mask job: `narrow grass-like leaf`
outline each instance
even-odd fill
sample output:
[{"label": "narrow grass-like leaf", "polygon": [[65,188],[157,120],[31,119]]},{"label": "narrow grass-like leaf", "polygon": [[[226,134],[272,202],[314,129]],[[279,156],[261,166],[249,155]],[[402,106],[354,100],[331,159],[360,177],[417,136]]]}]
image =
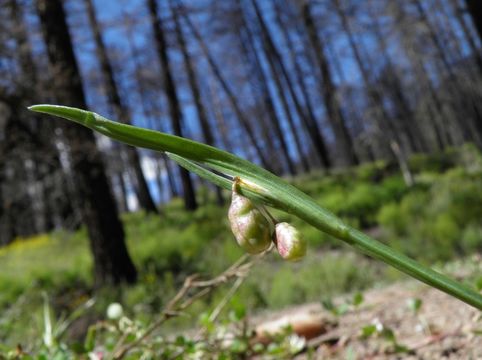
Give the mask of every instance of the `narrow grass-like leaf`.
[{"label": "narrow grass-like leaf", "polygon": [[187,139],[150,130],[114,122],[92,112],[63,106],[49,105],[34,105],[30,110],[58,116],[78,123],[105,135],[128,144],[149,149],[167,152],[170,157],[189,170],[230,191],[231,181],[208,170],[212,169],[231,177],[241,177],[240,192],[247,197],[295,215],[321,230],[351,245],[365,254],[382,261],[417,279],[443,291],[477,308],[482,310],[482,295],[460,283],[451,279],[446,276],[426,267],[355,229],[347,225],[343,221],[327,210],[321,207],[308,196],[272,173],[234,155],[216,148]]}]

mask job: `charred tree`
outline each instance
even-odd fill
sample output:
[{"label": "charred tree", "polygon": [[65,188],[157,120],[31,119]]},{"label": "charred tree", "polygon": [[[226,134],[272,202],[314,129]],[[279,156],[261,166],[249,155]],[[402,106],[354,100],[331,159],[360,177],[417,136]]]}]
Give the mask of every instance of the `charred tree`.
[{"label": "charred tree", "polygon": [[[103,40],[100,27],[97,20],[96,14],[92,0],[84,0],[88,15],[89,21],[94,37],[96,48],[96,53],[101,66],[102,77],[107,95],[109,104],[114,114],[122,123],[131,124],[132,122],[129,110],[121,100],[118,88],[114,76],[114,72],[110,61],[108,57],[107,50]],[[139,154],[136,148],[128,146],[121,146],[126,156],[127,163],[132,170],[135,186],[140,207],[148,212],[154,213],[158,212],[155,204],[150,193],[148,185],[141,166],[141,162]]]},{"label": "charred tree", "polygon": [[322,96],[324,100],[326,111],[335,135],[339,155],[342,160],[344,165],[353,165],[358,164],[358,159],[354,149],[353,142],[347,127],[346,123],[337,94],[337,89],[332,76],[331,71],[325,51],[322,40],[319,35],[313,19],[312,11],[308,2],[306,0],[301,3],[301,9],[303,20],[309,36],[311,44],[314,50],[322,78]]},{"label": "charred tree", "polygon": [[228,83],[222,74],[220,69],[210,52],[203,39],[185,12],[183,7],[181,6],[183,18],[192,34],[197,41],[210,66],[213,73],[226,95],[241,125],[263,166],[267,169],[272,171],[273,168],[264,153],[262,148],[259,143],[258,139],[256,138],[254,129],[247,116],[243,112],[233,91],[228,84]]},{"label": "charred tree", "polygon": [[258,96],[262,99],[263,106],[273,130],[278,144],[277,148],[282,153],[288,173],[292,175],[296,175],[296,168],[294,160],[289,152],[287,137],[281,126],[281,120],[277,113],[273,98],[268,87],[268,80],[262,67],[260,57],[255,44],[254,35],[248,25],[244,17],[245,13],[238,5],[240,14],[241,24],[238,30],[238,35],[240,39],[241,49],[252,74],[253,81],[255,85],[253,86],[257,91]]},{"label": "charred tree", "polygon": [[326,169],[329,169],[332,165],[331,159],[329,157],[328,151],[324,137],[316,119],[313,105],[306,85],[304,79],[305,78],[300,63],[299,57],[296,53],[295,45],[287,30],[287,25],[283,21],[280,7],[280,3],[275,2],[276,18],[278,25],[285,40],[289,51],[294,68],[295,77],[303,97],[306,109],[306,115],[301,117],[308,134],[321,161],[322,166]]},{"label": "charred tree", "polygon": [[479,0],[465,0],[466,5],[471,17],[476,29],[480,39],[482,42],[482,2]]},{"label": "charred tree", "polygon": [[310,166],[305,156],[302,144],[302,140],[295,122],[295,118],[289,105],[287,96],[284,91],[286,87],[292,99],[299,117],[301,118],[303,115],[301,110],[285,67],[281,59],[281,56],[278,51],[270,34],[267,26],[262,16],[259,8],[256,2],[252,0],[252,4],[254,8],[256,16],[260,29],[262,42],[265,52],[267,61],[271,70],[272,75],[271,78],[274,82],[276,86],[277,96],[280,100],[297,150],[300,163],[304,172],[308,172],[310,170]]},{"label": "charred tree", "polygon": [[479,147],[482,142],[482,109],[479,108],[480,98],[477,94],[467,94],[460,96],[462,92],[463,87],[450,62],[435,29],[429,19],[426,11],[421,1],[419,0],[411,0],[416,9],[419,16],[420,20],[425,26],[437,52],[438,57],[441,61],[448,76],[448,80],[452,83],[453,89],[458,96],[463,107],[472,110],[472,119],[465,119],[458,122],[465,140],[470,141],[478,142]]},{"label": "charred tree", "polygon": [[35,213],[36,232],[46,232],[51,230],[56,226],[62,226],[73,229],[78,227],[80,218],[72,203],[72,190],[66,185],[70,182],[61,164],[59,154],[52,139],[52,133],[54,129],[51,123],[41,123],[38,115],[30,113],[24,109],[30,104],[44,102],[45,92],[43,79],[39,78],[36,65],[34,59],[22,8],[17,0],[9,0],[10,13],[13,27],[13,37],[16,43],[16,55],[18,60],[20,75],[15,86],[20,101],[12,111],[19,111],[16,115],[18,124],[22,126],[24,130],[29,132],[28,141],[23,144],[24,150],[28,158],[23,161],[28,175],[25,179],[31,183],[23,186],[24,192],[28,188],[34,189],[30,205],[36,207]]},{"label": "charred tree", "polygon": [[[147,0],[147,4],[149,11],[151,25],[155,40],[157,54],[162,68],[165,90],[168,101],[169,112],[172,125],[175,134],[179,136],[183,136],[182,125],[181,127],[182,117],[182,113],[181,108],[172,74],[171,65],[168,56],[168,50],[162,22],[158,12],[157,0]],[[193,183],[189,173],[186,169],[179,167],[182,182],[184,202],[186,210],[194,211],[197,207],[197,203]]]},{"label": "charred tree", "polygon": [[[96,287],[123,282],[136,282],[137,273],[128,253],[125,241],[125,236],[122,224],[119,218],[117,208],[108,184],[103,163],[92,132],[87,128],[70,124],[65,124],[62,129],[69,148],[70,161],[79,201],[82,218],[86,225],[90,241],[90,245],[94,259],[94,281]],[[82,108],[87,108],[77,61],[75,57],[68,27],[66,21],[66,15],[61,0],[36,0],[35,4],[42,31],[46,44],[52,79],[52,86],[55,90],[56,99],[60,104]]]},{"label": "charred tree", "polygon": [[[211,127],[206,109],[203,103],[197,77],[191,55],[189,53],[179,19],[178,11],[172,7],[172,0],[171,1],[171,9],[174,16],[176,37],[183,57],[184,66],[186,70],[188,81],[200,123],[202,132],[205,141],[208,145],[215,146],[215,141]],[[224,201],[221,188],[216,185],[215,189],[217,201],[219,205],[223,205]]]}]

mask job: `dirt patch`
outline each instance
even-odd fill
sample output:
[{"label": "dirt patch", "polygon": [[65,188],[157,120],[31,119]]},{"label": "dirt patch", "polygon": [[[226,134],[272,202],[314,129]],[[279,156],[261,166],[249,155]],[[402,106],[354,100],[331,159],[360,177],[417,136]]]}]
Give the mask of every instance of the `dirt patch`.
[{"label": "dirt patch", "polygon": [[[297,318],[292,314],[299,314],[305,321],[308,313],[326,326],[320,326],[320,333],[308,340],[306,349],[295,358],[336,359],[482,359],[482,313],[475,309],[441,292],[413,282],[407,282],[365,292],[362,304],[351,308],[340,316],[334,316],[319,304],[308,304],[283,310],[283,311],[252,319],[251,323],[254,328],[268,322],[285,317]],[[421,299],[418,309],[414,304],[415,299]],[[337,304],[343,303],[346,299],[338,299]]]}]

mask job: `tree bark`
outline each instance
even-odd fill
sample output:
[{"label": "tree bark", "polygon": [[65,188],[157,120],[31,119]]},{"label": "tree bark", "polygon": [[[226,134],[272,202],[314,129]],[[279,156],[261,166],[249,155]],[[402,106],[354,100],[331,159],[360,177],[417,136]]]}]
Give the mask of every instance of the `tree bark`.
[{"label": "tree bark", "polygon": [[454,145],[453,139],[444,132],[444,129],[447,129],[452,120],[447,113],[446,108],[449,104],[443,102],[439,97],[431,78],[427,74],[423,59],[419,54],[418,48],[414,46],[410,39],[410,34],[403,22],[404,17],[402,13],[402,16],[398,16],[396,25],[400,28],[401,38],[401,44],[405,51],[418,81],[422,89],[422,93],[426,94],[427,98],[431,104],[431,108],[428,120],[430,123],[434,133],[435,142],[437,150],[442,150],[447,146]]},{"label": "tree bark", "polygon": [[119,188],[120,195],[119,197],[120,211],[123,212],[127,212],[129,211],[128,200],[128,196],[127,187],[125,182],[124,175],[122,171],[119,171],[115,173],[115,178],[117,179]]},{"label": "tree bark", "polygon": [[[169,112],[174,133],[179,136],[184,136],[181,125],[182,119],[182,113],[174,82],[172,75],[171,65],[168,56],[168,50],[161,19],[158,13],[157,0],[147,0],[152,30],[154,34],[157,52],[162,69],[166,94],[168,101]],[[193,183],[189,173],[186,169],[179,167],[183,189],[184,204],[187,210],[192,211],[197,208],[197,203]]]},{"label": "tree bark", "polygon": [[208,91],[208,99],[211,99],[209,104],[212,112],[213,112],[216,125],[218,129],[220,135],[220,139],[224,149],[229,152],[234,153],[234,147],[231,139],[229,136],[229,130],[228,125],[223,112],[223,108],[220,100],[218,96],[217,89],[215,89],[212,80],[207,87]]},{"label": "tree bark", "polygon": [[[108,184],[103,163],[92,132],[87,128],[62,122],[64,135],[70,148],[70,159],[82,216],[87,228],[94,260],[94,281],[96,287],[123,282],[135,282],[137,277],[136,270],[129,256],[125,242],[125,236],[122,224],[119,218],[115,202]],[[35,0],[36,7],[42,31],[46,44],[52,79],[52,86],[55,90],[56,99],[60,104],[82,108],[87,108],[79,71],[66,21],[66,15],[61,0]]]},{"label": "tree bark", "polygon": [[[150,129],[163,129],[162,123],[161,119],[155,117],[153,114],[158,105],[157,100],[153,101],[149,99],[149,91],[146,85],[141,71],[142,67],[140,60],[140,53],[133,40],[134,29],[132,27],[132,20],[127,12],[125,10],[122,14],[124,20],[123,24],[125,29],[125,35],[129,50],[129,56],[132,60],[134,64],[134,74],[136,82],[136,86],[141,102],[142,113],[149,123]],[[156,183],[158,187],[159,194],[159,198],[162,199],[162,187],[161,161],[164,156],[165,158],[165,154],[158,152],[152,152],[156,166]],[[176,188],[171,188],[171,196],[178,196]],[[166,172],[169,178],[171,177],[171,170],[166,166]]]},{"label": "tree bark", "polygon": [[[377,41],[377,47],[386,64],[387,69],[390,77],[385,79],[385,83],[388,83],[388,87],[395,103],[397,112],[400,116],[394,118],[399,120],[397,125],[392,123],[388,112],[385,108],[383,98],[381,94],[384,92],[383,87],[379,91],[375,89],[369,90],[376,103],[380,104],[384,121],[391,130],[392,137],[398,144],[401,153],[405,155],[410,151],[414,152],[423,151],[424,147],[423,140],[419,137],[420,132],[417,125],[413,119],[413,113],[410,108],[409,102],[402,90],[396,67],[392,63],[388,50],[387,44],[379,26],[378,20],[374,20],[373,29],[373,33]],[[368,73],[361,59],[346,17],[343,11],[339,12],[340,17],[341,15],[343,25],[349,36],[349,40],[361,69],[366,74],[362,75],[369,84]],[[402,134],[405,134],[406,146],[402,146]],[[383,80],[378,82],[383,84]]]},{"label": "tree bark", "polygon": [[[392,139],[387,138],[386,142],[390,145],[393,143],[398,150],[397,154],[393,153],[396,159],[400,157],[395,155],[404,155],[400,146],[400,140],[397,131],[393,127],[390,120],[390,116],[383,105],[384,103],[382,97],[378,91],[372,87],[368,71],[365,66],[359,50],[348,22],[344,9],[342,8],[339,0],[334,0],[335,9],[341,20],[342,27],[348,38],[348,41],[363,80],[365,89],[368,94],[369,101],[372,107],[381,111],[374,115],[377,124],[381,131],[387,136],[391,136]],[[390,146],[393,152],[394,146]]]},{"label": "tree bark", "polygon": [[169,160],[165,154],[162,154],[162,159],[164,166],[166,170],[167,178],[170,190],[171,195],[172,199],[179,196],[179,191],[175,180],[175,176],[174,171],[171,164],[171,160]]}]

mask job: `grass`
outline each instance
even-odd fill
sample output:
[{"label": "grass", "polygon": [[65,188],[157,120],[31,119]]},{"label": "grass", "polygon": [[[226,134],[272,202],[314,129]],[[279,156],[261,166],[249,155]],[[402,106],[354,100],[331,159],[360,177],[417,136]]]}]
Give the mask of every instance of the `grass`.
[{"label": "grass", "polygon": [[[399,174],[385,163],[366,164],[354,169],[329,175],[314,173],[294,179],[293,184],[348,222],[376,234],[377,238],[426,263],[441,263],[465,256],[480,250],[482,243],[482,228],[480,221],[482,198],[482,164],[479,153],[472,148],[465,148],[454,154],[425,159],[418,154],[415,165],[417,185],[406,189]],[[196,272],[207,276],[217,274],[234,262],[242,253],[229,230],[226,209],[207,204],[191,214],[184,211],[180,200],[176,199],[164,208],[162,216],[147,215],[140,212],[123,216],[130,252],[140,272],[140,282],[134,286],[107,290],[97,295],[97,304],[88,312],[92,320],[103,318],[107,305],[114,301],[122,303],[128,316],[146,324],[174,293],[187,275]],[[91,295],[91,262],[85,230],[73,234],[62,232],[41,235],[28,239],[21,239],[0,250],[0,342],[11,346],[20,343],[33,347],[39,343],[43,329],[42,306],[42,291],[48,294],[56,318],[69,313]],[[279,308],[291,304],[322,300],[343,293],[361,290],[400,275],[380,264],[346,250],[346,246],[306,224],[283,213],[274,211],[279,220],[294,222],[310,243],[307,258],[299,263],[286,263],[273,254],[256,267],[231,301],[229,306],[242,306],[248,309]],[[191,309],[193,316],[205,311],[224,297],[224,288]],[[169,325],[177,328],[193,324],[191,318],[182,318]],[[428,171],[423,170],[424,160],[431,164]],[[442,161],[439,167],[433,161]],[[68,334],[73,340],[77,334]]]}]

